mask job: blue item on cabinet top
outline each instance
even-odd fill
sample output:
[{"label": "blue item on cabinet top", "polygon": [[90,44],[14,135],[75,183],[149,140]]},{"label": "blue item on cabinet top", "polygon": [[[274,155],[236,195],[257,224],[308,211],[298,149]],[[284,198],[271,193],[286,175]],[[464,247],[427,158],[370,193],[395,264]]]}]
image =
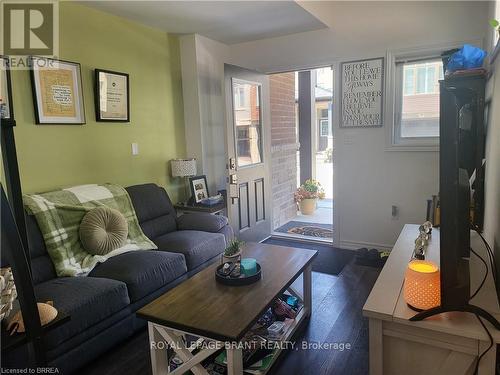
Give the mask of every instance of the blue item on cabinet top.
[{"label": "blue item on cabinet top", "polygon": [[464,70],[478,68],[482,67],[484,59],[487,54],[485,51],[480,48],[467,44],[465,44],[462,48],[453,54],[450,58],[446,67],[446,70],[449,72],[460,70]]}]

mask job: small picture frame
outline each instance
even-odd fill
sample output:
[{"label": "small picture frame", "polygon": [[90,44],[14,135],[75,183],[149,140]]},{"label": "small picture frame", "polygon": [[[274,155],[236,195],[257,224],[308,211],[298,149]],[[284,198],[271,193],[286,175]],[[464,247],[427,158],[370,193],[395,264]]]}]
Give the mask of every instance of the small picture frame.
[{"label": "small picture frame", "polygon": [[209,197],[208,189],[207,180],[205,175],[201,175],[199,176],[191,177],[189,180],[191,194],[194,202],[199,203],[204,199]]},{"label": "small picture frame", "polygon": [[30,56],[32,90],[36,124],[62,124],[79,125],[86,124],[81,73],[81,67],[79,63],[42,57],[38,57]]},{"label": "small picture frame", "polygon": [[129,81],[129,74],[99,69],[95,69],[95,99],[96,121],[105,122],[130,122],[130,104]]},{"label": "small picture frame", "polygon": [[14,121],[14,114],[12,98],[12,91],[10,70],[9,63],[9,57],[0,55],[0,116],[1,120],[6,121]]}]

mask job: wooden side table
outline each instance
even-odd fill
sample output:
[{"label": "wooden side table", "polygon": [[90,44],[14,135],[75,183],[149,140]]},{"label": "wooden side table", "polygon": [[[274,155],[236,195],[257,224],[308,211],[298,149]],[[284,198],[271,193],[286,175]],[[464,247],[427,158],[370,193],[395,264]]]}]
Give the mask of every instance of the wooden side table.
[{"label": "wooden side table", "polygon": [[195,213],[208,213],[214,215],[224,215],[226,210],[226,203],[224,202],[219,203],[219,204],[211,206],[195,205],[191,205],[180,203],[175,204],[174,207],[176,210],[178,215],[184,214]]}]

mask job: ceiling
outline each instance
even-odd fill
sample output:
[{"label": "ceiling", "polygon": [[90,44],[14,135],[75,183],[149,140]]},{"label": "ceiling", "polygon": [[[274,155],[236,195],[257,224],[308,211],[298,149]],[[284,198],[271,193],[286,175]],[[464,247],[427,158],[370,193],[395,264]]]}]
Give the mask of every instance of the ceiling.
[{"label": "ceiling", "polygon": [[293,1],[80,1],[82,4],[138,22],[142,24],[176,34],[184,34],[197,33],[217,41],[227,44],[232,44],[314,30],[325,28],[324,24]]}]

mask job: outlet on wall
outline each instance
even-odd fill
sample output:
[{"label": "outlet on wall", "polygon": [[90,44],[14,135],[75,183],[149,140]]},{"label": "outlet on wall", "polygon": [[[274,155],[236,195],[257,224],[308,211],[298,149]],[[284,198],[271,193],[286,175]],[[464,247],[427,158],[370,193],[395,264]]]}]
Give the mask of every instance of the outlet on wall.
[{"label": "outlet on wall", "polygon": [[397,219],[399,216],[399,210],[398,206],[394,205],[392,205],[391,208],[392,215],[392,219]]},{"label": "outlet on wall", "polygon": [[134,156],[139,154],[139,147],[138,143],[132,143],[131,145],[132,151],[132,155],[134,155]]}]

